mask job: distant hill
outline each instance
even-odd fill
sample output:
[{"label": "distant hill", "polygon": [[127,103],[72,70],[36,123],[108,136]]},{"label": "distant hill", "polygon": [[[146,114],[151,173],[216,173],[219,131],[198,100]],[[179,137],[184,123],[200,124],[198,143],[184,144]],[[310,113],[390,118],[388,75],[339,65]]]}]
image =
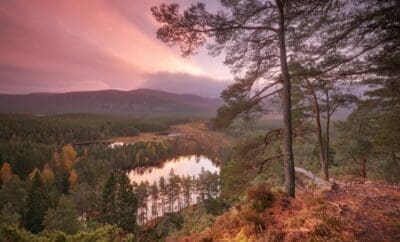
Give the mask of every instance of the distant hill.
[{"label": "distant hill", "polygon": [[219,99],[202,97],[190,94],[177,94],[161,91],[149,89],[138,89],[129,91],[113,90],[90,91],[59,93],[44,93],[22,94],[17,95],[11,94],[0,94],[0,112],[5,113],[57,114],[64,113],[94,113],[119,114],[141,116],[182,115],[180,116],[210,116],[215,114],[216,110],[222,101]]}]

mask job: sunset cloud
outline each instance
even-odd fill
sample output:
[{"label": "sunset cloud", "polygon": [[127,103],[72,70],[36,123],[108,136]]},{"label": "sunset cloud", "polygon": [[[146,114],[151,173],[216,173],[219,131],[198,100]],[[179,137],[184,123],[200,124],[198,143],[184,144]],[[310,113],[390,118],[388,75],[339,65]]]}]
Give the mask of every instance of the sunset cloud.
[{"label": "sunset cloud", "polygon": [[219,97],[222,90],[229,84],[229,80],[217,80],[205,75],[192,75],[184,73],[157,72],[146,75],[146,80],[143,85],[144,87],[152,89],[157,89],[169,92],[184,93],[191,93],[195,92],[196,94],[207,97]]},{"label": "sunset cloud", "polygon": [[[226,69],[216,70],[215,66],[221,66],[221,59],[215,59],[216,64],[210,64],[213,59],[201,55],[191,59],[182,58],[177,50],[167,46],[155,37],[157,26],[150,13],[150,7],[164,1],[158,0],[143,1],[121,0],[89,0],[81,1],[59,0],[38,0],[34,1],[22,0],[3,0],[0,6],[0,93],[21,93],[47,91],[98,90],[107,88],[122,89],[132,89],[147,86],[151,83],[155,83],[154,77],[162,73],[175,73],[179,76],[196,77],[213,82],[228,78]],[[187,5],[190,1],[181,1],[183,5]],[[217,76],[218,80],[211,78]]]}]

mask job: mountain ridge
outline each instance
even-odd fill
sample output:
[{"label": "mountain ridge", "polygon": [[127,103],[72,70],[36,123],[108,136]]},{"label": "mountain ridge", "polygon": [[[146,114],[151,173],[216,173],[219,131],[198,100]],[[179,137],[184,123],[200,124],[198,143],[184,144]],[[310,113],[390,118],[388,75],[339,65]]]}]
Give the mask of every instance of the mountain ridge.
[{"label": "mountain ridge", "polygon": [[114,89],[109,89],[94,91],[83,91],[56,93],[50,93],[46,92],[25,94],[0,94],[0,112],[33,113],[49,114],[70,113],[75,113],[79,112],[90,113],[120,114],[152,116],[171,114],[176,115],[212,116],[221,103],[221,99],[204,97],[193,94],[179,94],[152,89],[142,88],[125,91]]}]

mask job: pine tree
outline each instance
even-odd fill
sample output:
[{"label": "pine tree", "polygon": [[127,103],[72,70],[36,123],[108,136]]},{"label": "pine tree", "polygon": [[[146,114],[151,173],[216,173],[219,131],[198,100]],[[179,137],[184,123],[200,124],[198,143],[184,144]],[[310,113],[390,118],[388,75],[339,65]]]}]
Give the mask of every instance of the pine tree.
[{"label": "pine tree", "polygon": [[192,184],[192,180],[191,176],[187,175],[189,176],[184,176],[181,178],[182,182],[182,191],[184,199],[184,206],[186,207],[190,205],[191,201],[191,197],[192,191],[191,192]]},{"label": "pine tree", "polygon": [[46,202],[46,197],[44,185],[41,175],[39,171],[35,171],[34,175],[33,175],[30,188],[27,196],[25,208],[26,213],[25,214],[25,222],[24,227],[33,233],[37,233],[43,230],[43,226],[42,224],[44,216],[48,206]]},{"label": "pine tree", "polygon": [[182,198],[181,194],[182,190],[182,181],[180,176],[176,175],[174,177],[174,184],[176,184],[174,190],[174,195],[177,201],[177,211],[181,210],[182,208]]},{"label": "pine tree", "polygon": [[138,202],[133,190],[133,188],[128,177],[124,172],[120,172],[118,178],[118,185],[116,201],[117,213],[118,221],[117,225],[126,231],[132,232],[136,232],[136,214]]},{"label": "pine tree", "polygon": [[[293,108],[294,117],[299,125],[294,126],[299,134],[310,132],[315,132],[319,156],[321,171],[325,180],[329,180],[329,173],[328,169],[329,165],[330,129],[331,117],[339,107],[347,107],[356,100],[356,96],[344,92],[344,80],[332,78],[326,76],[322,77],[318,75],[317,67],[306,67],[300,63],[293,61],[290,65],[291,72],[293,73],[293,91],[292,93],[294,97]],[[323,119],[326,119],[325,132],[323,129]],[[314,127],[310,125],[310,121],[315,121]]]},{"label": "pine tree", "polygon": [[68,193],[70,189],[69,176],[69,172],[65,170],[57,168],[55,172],[55,176],[56,180],[57,190],[64,194],[68,194]]},{"label": "pine tree", "polygon": [[149,185],[147,181],[145,182],[141,181],[139,185],[136,190],[136,194],[138,201],[138,212],[139,220],[141,224],[144,224],[147,218],[147,209],[149,193]]},{"label": "pine tree", "polygon": [[106,183],[103,191],[101,209],[101,217],[103,222],[106,223],[111,224],[115,224],[116,222],[117,209],[116,208],[116,198],[117,178],[115,172],[112,172],[109,177]]},{"label": "pine tree", "polygon": [[138,206],[138,200],[133,188],[128,177],[124,172],[120,171],[115,171],[111,173],[111,174],[104,188],[102,202],[101,215],[102,213],[102,221],[105,223],[112,224],[116,225],[125,230],[131,232],[135,232],[137,228],[136,225],[136,214]]},{"label": "pine tree", "polygon": [[65,232],[67,234],[75,234],[80,230],[81,226],[80,222],[78,220],[78,212],[75,207],[75,206],[65,195],[61,195],[58,202],[56,209],[48,209],[44,218],[43,225],[48,230],[57,230]]},{"label": "pine tree", "polygon": [[24,208],[26,204],[26,198],[28,191],[29,187],[26,187],[27,184],[19,179],[18,175],[13,175],[10,181],[2,186],[0,190],[0,209],[6,209],[8,214],[19,214],[23,215]]},{"label": "pine tree", "polygon": [[[207,11],[205,3],[192,4],[187,10],[180,12],[178,3],[166,4],[151,8],[152,13],[156,20],[163,24],[158,30],[157,37],[167,44],[177,44],[184,55],[190,55],[196,53],[197,48],[207,43],[212,55],[217,55],[225,51],[225,62],[235,75],[235,83],[229,86],[221,95],[225,102],[218,112],[223,117],[228,117],[228,125],[235,117],[249,112],[267,98],[281,92],[282,96],[283,129],[282,136],[282,155],[284,166],[285,190],[291,196],[295,197],[295,179],[294,162],[292,146],[293,132],[292,133],[291,74],[287,63],[296,56],[300,44],[315,40],[313,33],[321,26],[321,22],[325,20],[328,12],[336,10],[328,1],[300,1],[286,0],[264,1],[257,0],[251,1],[220,1],[221,5],[220,11],[216,12]],[[257,91],[254,87],[262,82],[263,86]],[[307,53],[301,53],[306,57],[301,59],[307,59]]]},{"label": "pine tree", "polygon": [[165,178],[162,175],[159,180],[159,186],[161,201],[161,215],[163,216],[165,214],[166,206],[168,202],[168,197],[167,186]]},{"label": "pine tree", "polygon": [[152,203],[151,208],[152,219],[157,218],[158,216],[158,208],[159,190],[156,182],[154,181],[150,188],[150,194]]},{"label": "pine tree", "polygon": [[175,203],[178,202],[178,208],[179,210],[179,205],[180,185],[180,181],[179,176],[175,175],[174,171],[175,170],[171,169],[169,174],[168,181],[167,189],[168,193],[168,199],[169,207],[168,205],[169,211],[170,212],[174,212]]}]

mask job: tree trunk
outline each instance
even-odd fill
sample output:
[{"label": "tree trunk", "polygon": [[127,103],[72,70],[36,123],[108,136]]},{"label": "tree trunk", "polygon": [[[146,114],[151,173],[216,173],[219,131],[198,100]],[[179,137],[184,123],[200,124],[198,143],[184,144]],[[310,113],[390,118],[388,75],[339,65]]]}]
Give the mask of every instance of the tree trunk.
[{"label": "tree trunk", "polygon": [[365,180],[367,176],[366,173],[366,166],[367,160],[366,159],[362,159],[362,175],[364,180]]},{"label": "tree trunk", "polygon": [[317,126],[317,136],[318,140],[319,152],[321,168],[324,178],[324,179],[328,181],[329,179],[327,163],[327,156],[325,153],[323,142],[322,134],[322,130],[320,112],[320,108],[316,94],[314,88],[309,81],[310,80],[306,80],[306,82],[312,94],[313,98],[313,104],[315,116],[315,118]]},{"label": "tree trunk", "polygon": [[[362,159],[361,162],[361,168],[362,176],[365,181],[366,178],[366,164],[367,160],[366,159]],[[361,133],[362,126],[362,122],[359,123],[358,131],[358,135],[362,134]]]},{"label": "tree trunk", "polygon": [[329,180],[329,175],[328,171],[329,163],[329,155],[330,137],[330,120],[331,116],[330,111],[330,107],[329,90],[327,86],[326,87],[325,91],[326,97],[327,106],[326,109],[327,116],[326,125],[326,135],[325,160],[326,174],[325,179],[328,180]]},{"label": "tree trunk", "polygon": [[276,0],[277,5],[279,14],[279,28],[278,33],[279,41],[280,61],[280,65],[282,74],[283,82],[283,147],[284,179],[285,177],[284,186],[285,190],[290,196],[295,197],[295,177],[294,160],[292,146],[292,128],[291,105],[291,89],[290,76],[288,68],[287,59],[285,37],[285,18],[284,7],[281,0]]}]

